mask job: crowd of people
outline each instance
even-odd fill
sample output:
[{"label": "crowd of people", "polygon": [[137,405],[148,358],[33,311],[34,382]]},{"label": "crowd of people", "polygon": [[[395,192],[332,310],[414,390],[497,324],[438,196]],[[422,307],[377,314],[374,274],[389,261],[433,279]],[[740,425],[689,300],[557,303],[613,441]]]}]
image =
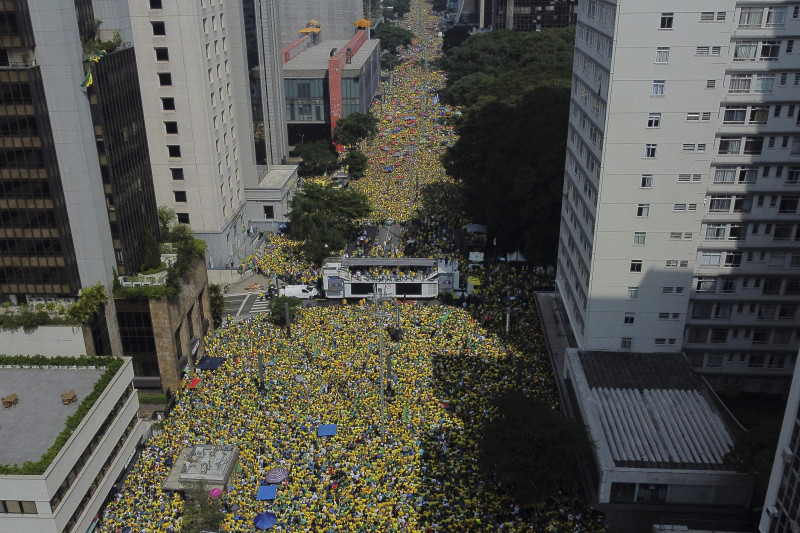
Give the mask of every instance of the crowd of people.
[{"label": "crowd of people", "polygon": [[389,80],[381,82],[381,100],[373,102],[372,111],[378,118],[379,133],[376,137],[362,141],[359,147],[369,158],[370,165],[365,176],[351,183],[352,187],[365,193],[369,198],[373,209],[371,217],[377,220],[409,220],[414,213],[421,189],[428,184],[447,180],[439,159],[444,147],[455,142],[455,133],[448,120],[454,112],[449,106],[439,105],[437,93],[445,86],[445,72],[431,67],[441,52],[441,38],[437,37],[438,18],[426,10],[415,7],[401,20],[401,25],[415,32],[416,36],[411,46],[400,54],[402,62],[390,72]]},{"label": "crowd of people", "polygon": [[[503,343],[481,325],[488,319],[469,315],[497,313],[501,310],[487,303],[473,310],[453,307],[398,304],[402,338],[395,343],[385,326],[396,319],[390,303],[385,316],[377,317],[372,303],[361,302],[350,305],[305,308],[291,327],[291,336],[261,315],[228,325],[207,341],[208,354],[226,358],[220,369],[199,373],[202,382],[195,388],[181,391],[178,403],[164,423],[164,433],[152,439],[130,474],[119,497],[107,505],[101,530],[114,532],[129,524],[135,531],[164,533],[180,531],[181,498],[160,489],[182,447],[203,444],[236,445],[241,457],[223,499],[227,512],[220,530],[228,532],[252,531],[255,514],[269,510],[278,515],[277,531],[525,531],[599,531],[597,516],[580,509],[577,493],[565,489],[560,497],[531,512],[519,514],[478,463],[478,441],[482,421],[491,416],[489,399],[516,386]],[[532,306],[523,304],[516,316],[512,351],[526,359],[522,390],[557,405],[551,375]],[[275,501],[255,501],[256,491],[272,467],[287,468],[290,478],[278,488]],[[385,418],[381,418],[380,335],[391,362],[386,362]],[[496,271],[487,286],[492,291],[521,274]],[[335,437],[316,437],[319,424],[338,424]],[[266,365],[264,388],[257,383],[259,353]]]},{"label": "crowd of people", "polygon": [[[525,393],[556,408],[559,402],[533,299],[535,273],[527,267],[500,263],[468,275],[478,277],[478,295],[449,306],[386,302],[380,312],[372,302],[301,308],[288,331],[260,315],[227,324],[204,341],[207,355],[225,358],[218,370],[198,372],[199,385],[178,391],[178,402],[163,423],[163,431],[150,439],[122,486],[103,512],[98,531],[117,533],[129,525],[133,532],[178,533],[182,524],[183,496],[161,489],[182,447],[194,445],[235,445],[240,459],[219,502],[225,511],[221,532],[253,532],[255,515],[271,510],[279,520],[272,530],[288,532],[481,532],[487,531],[603,532],[601,516],[585,507],[578,487],[563,487],[552,498],[521,510],[479,462],[480,430],[493,414],[490,399],[519,386]],[[434,102],[436,91],[444,85],[444,73],[425,67],[439,53],[441,42],[435,32],[436,18],[414,0],[403,24],[417,33],[417,40],[402,54],[404,61],[383,86],[383,101],[372,108],[380,112],[380,135],[362,146],[371,163],[366,176],[351,185],[367,194],[374,208],[371,219],[403,222],[402,241],[363,247],[362,255],[401,256],[411,241],[416,257],[451,257],[459,262],[466,278],[466,260],[457,256],[456,238],[463,221],[449,212],[420,212],[415,204],[423,185],[448,183],[438,157],[456,135],[443,119],[453,111]],[[300,243],[278,234],[270,237],[264,255],[250,258],[247,265],[266,275],[312,284],[320,272],[300,259]],[[290,472],[272,500],[256,500],[256,493],[271,468],[280,466]],[[337,424],[335,436],[317,437],[320,424]],[[508,346],[503,332],[507,307],[512,311]],[[264,383],[259,383],[258,358],[264,362]]]}]

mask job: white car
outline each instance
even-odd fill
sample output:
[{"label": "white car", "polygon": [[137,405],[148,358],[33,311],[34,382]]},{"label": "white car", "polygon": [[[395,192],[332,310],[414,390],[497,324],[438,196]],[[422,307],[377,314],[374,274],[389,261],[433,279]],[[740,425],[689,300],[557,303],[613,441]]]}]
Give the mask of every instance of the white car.
[{"label": "white car", "polygon": [[300,285],[288,285],[279,289],[278,294],[280,296],[284,296],[295,297],[301,299],[313,299],[319,294],[316,288],[312,286]]}]

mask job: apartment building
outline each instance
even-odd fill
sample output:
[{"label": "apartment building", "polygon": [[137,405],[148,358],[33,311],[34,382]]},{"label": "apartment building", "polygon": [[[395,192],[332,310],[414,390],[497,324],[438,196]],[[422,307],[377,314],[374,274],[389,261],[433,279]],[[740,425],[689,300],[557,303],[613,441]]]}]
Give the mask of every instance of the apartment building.
[{"label": "apartment building", "polygon": [[800,367],[796,367],[782,426],[759,527],[759,533],[769,533],[792,532],[800,530]]},{"label": "apartment building", "polygon": [[675,0],[668,3],[645,0],[630,3],[592,0],[579,4],[556,287],[581,350],[653,352],[682,351],[713,386],[770,392],[787,391],[798,350],[798,295],[800,291],[800,136],[797,132],[800,109],[800,59],[795,40],[800,33],[800,3],[787,1]]},{"label": "apartment building", "polygon": [[197,237],[207,241],[209,266],[219,266],[230,260],[238,260],[243,254],[248,224],[244,214],[244,187],[258,183],[252,144],[252,119],[245,48],[243,13],[239,0],[199,0],[192,2],[177,2],[173,0],[138,0],[130,3],[131,23],[136,49],[142,100],[157,203],[175,210],[179,222],[191,225]]}]

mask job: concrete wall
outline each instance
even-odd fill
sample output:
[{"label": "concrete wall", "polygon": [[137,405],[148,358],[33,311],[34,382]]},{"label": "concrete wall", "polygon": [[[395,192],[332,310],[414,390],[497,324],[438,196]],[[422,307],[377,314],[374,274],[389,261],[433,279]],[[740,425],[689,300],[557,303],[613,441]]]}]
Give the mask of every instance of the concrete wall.
[{"label": "concrete wall", "polygon": [[49,357],[62,356],[79,356],[87,354],[82,328],[71,326],[41,326],[31,333],[26,333],[21,329],[14,331],[0,331],[0,346],[3,353],[10,355],[32,355],[41,354]]},{"label": "concrete wall", "polygon": [[[192,336],[203,337],[202,324],[203,318],[212,321],[210,306],[207,271],[202,259],[195,259],[192,270],[184,277],[181,294],[173,301],[165,298],[149,302],[163,391],[170,389],[174,391],[179,388],[182,368],[178,367],[179,358],[177,354],[184,356],[191,355],[190,345]],[[206,352],[202,342],[194,360],[199,360]]]},{"label": "concrete wall", "polygon": [[135,419],[138,408],[138,397],[135,392],[130,395],[76,479],[52,513],[49,502],[118,401],[125,393],[133,378],[133,370],[130,358],[123,365],[45,473],[39,476],[0,476],[0,500],[11,500],[36,501],[38,515],[3,515],[0,519],[0,530],[18,533],[60,533],[76,510],[131,421],[134,420],[136,424],[96,489],[92,494],[90,503],[85,507],[76,524],[74,531],[85,531],[108,493],[112,484],[131,456],[143,433],[143,425]]}]

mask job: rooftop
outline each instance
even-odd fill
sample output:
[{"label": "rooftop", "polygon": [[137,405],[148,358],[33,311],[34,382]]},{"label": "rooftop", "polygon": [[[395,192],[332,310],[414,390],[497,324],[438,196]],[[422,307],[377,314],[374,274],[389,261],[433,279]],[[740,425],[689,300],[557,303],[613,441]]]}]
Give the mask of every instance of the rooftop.
[{"label": "rooftop", "polygon": [[723,458],[732,448],[735,437],[741,428],[732,416],[726,412],[707,385],[693,371],[681,353],[578,352],[579,365],[575,365],[574,349],[570,351],[571,366],[576,395],[581,403],[588,402],[586,421],[595,437],[601,435],[616,467],[629,467],[692,470],[729,470]]},{"label": "rooftop", "polygon": [[[95,383],[104,371],[88,368],[69,369],[61,367],[53,369],[0,368],[0,397],[16,394],[19,400],[16,406],[0,409],[0,464],[17,464],[21,466],[25,461],[37,461],[53,444],[58,434],[64,429],[67,418],[76,412],[81,400],[92,391]],[[78,401],[63,406],[60,395],[74,389]]]},{"label": "rooftop", "polygon": [[[284,72],[287,78],[309,77],[316,71],[322,76],[327,72],[331,49],[343,50],[349,41],[345,40],[331,40],[322,42],[305,50],[283,65]],[[379,44],[379,40],[371,39],[366,41],[352,58],[351,63],[344,66],[342,74],[346,77],[355,76]]]},{"label": "rooftop", "polygon": [[184,487],[183,483],[205,480],[208,488],[219,488],[224,490],[229,480],[235,466],[238,461],[238,450],[232,445],[219,446],[215,445],[200,445],[191,447],[186,447],[181,450],[172,468],[163,485],[164,490],[180,490]]},{"label": "rooftop", "polygon": [[293,165],[273,165],[258,184],[258,189],[274,189],[281,190],[294,174],[297,167]]}]

